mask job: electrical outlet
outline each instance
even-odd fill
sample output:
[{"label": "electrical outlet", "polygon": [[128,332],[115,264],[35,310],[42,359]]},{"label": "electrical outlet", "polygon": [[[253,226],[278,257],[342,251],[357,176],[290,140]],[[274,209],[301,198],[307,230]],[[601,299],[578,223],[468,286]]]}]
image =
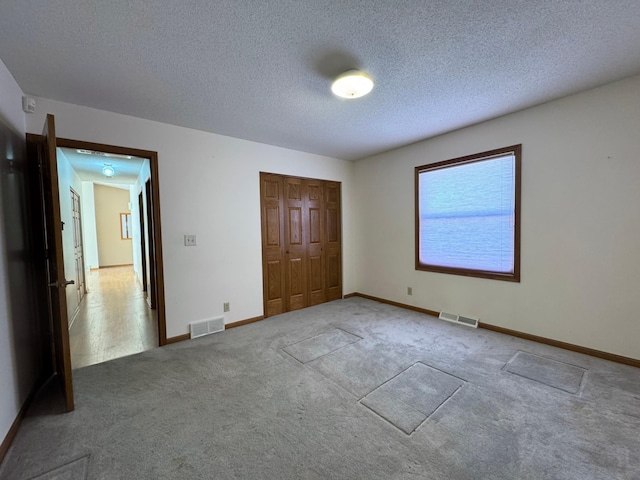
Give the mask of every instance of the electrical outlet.
[{"label": "electrical outlet", "polygon": [[407,287],[407,295],[412,295],[413,292],[412,287]]},{"label": "electrical outlet", "polygon": [[184,235],[184,245],[187,246],[197,246],[197,236],[195,235]]},{"label": "electrical outlet", "polygon": [[229,302],[225,302],[223,305],[223,311],[225,312],[229,312],[230,310],[230,304]]}]

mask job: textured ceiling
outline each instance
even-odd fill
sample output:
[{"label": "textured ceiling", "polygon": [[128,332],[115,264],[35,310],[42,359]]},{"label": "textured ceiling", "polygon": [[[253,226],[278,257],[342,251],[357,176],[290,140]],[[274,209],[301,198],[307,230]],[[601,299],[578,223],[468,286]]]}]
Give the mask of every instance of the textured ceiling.
[{"label": "textured ceiling", "polygon": [[[0,6],[0,56],[25,93],[183,126],[345,159],[357,159],[622,78],[640,73],[640,1],[636,0],[349,0],[218,0],[214,1],[86,0],[3,0]],[[363,69],[377,82],[372,94],[357,100],[340,100],[330,93],[331,78],[349,68]]]}]

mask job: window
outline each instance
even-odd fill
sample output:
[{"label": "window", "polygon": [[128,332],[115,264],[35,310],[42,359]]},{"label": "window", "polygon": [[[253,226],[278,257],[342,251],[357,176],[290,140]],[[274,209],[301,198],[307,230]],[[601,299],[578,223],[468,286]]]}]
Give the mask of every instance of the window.
[{"label": "window", "polygon": [[415,168],[416,207],[416,269],[421,270],[520,282],[520,187],[521,145],[513,146]]},{"label": "window", "polygon": [[120,213],[121,233],[121,239],[133,239],[132,232],[131,213]]}]

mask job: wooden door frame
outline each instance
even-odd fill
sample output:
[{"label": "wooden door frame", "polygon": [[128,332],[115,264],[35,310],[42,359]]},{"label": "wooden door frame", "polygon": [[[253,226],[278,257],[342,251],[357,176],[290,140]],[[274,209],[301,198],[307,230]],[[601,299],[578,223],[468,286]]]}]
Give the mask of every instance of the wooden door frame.
[{"label": "wooden door frame", "polygon": [[[146,216],[148,244],[148,252],[149,258],[155,255],[155,244],[153,241],[153,231],[155,220],[151,214],[154,210],[153,191],[153,180],[150,178],[145,181],[144,187],[142,187],[145,193],[146,201],[146,208],[145,210]],[[148,266],[149,270],[147,279],[148,285],[147,298],[149,307],[152,309],[156,309],[158,302],[157,290],[158,285],[157,280],[157,274],[155,262],[149,262]]]},{"label": "wooden door frame", "polygon": [[145,231],[145,211],[143,203],[143,198],[144,196],[141,188],[141,191],[138,196],[139,229],[141,233],[140,238],[141,256],[142,278],[142,283],[145,300],[148,294],[147,289],[146,254],[147,256],[144,233]]},{"label": "wooden door frame", "polygon": [[159,198],[158,152],[118,146],[61,138],[56,138],[57,147],[91,150],[115,154],[138,157],[148,159],[150,163],[151,183],[151,199],[153,226],[153,237],[148,240],[154,244],[153,251],[154,255],[153,260],[155,264],[156,290],[155,295],[156,299],[159,346],[163,346],[167,344],[164,280],[164,270],[163,266],[160,203]]}]

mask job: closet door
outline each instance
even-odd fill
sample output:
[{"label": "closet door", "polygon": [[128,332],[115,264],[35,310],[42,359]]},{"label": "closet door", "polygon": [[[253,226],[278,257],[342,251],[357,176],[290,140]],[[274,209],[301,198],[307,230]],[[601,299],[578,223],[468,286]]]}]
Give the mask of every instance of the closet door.
[{"label": "closet door", "polygon": [[283,203],[284,195],[283,180],[282,176],[260,173],[261,214],[263,265],[263,279],[264,313],[265,317],[276,315],[287,311],[285,288],[284,242],[285,236]]},{"label": "closet door", "polygon": [[293,177],[286,177],[274,174],[260,173],[263,268],[264,317],[267,317],[342,298],[340,192],[340,183]]},{"label": "closet door", "polygon": [[324,203],[324,182],[320,180],[307,179],[306,181],[305,212],[306,217],[305,230],[307,240],[307,263],[309,298],[308,306],[310,306],[326,302],[327,298],[325,284],[325,263],[324,240],[325,236]]},{"label": "closet door", "polygon": [[340,183],[327,181],[325,184],[325,198],[326,238],[325,242],[326,274],[326,289],[327,301],[337,300],[342,298],[342,276],[341,267],[342,263],[341,254],[341,221],[340,214],[341,210],[340,191]]},{"label": "closet door", "polygon": [[288,177],[284,178],[285,190],[285,249],[286,287],[288,311],[304,308],[308,306],[307,267],[307,253],[308,235],[304,226],[308,223],[305,205],[306,189],[306,182],[299,178]]}]

